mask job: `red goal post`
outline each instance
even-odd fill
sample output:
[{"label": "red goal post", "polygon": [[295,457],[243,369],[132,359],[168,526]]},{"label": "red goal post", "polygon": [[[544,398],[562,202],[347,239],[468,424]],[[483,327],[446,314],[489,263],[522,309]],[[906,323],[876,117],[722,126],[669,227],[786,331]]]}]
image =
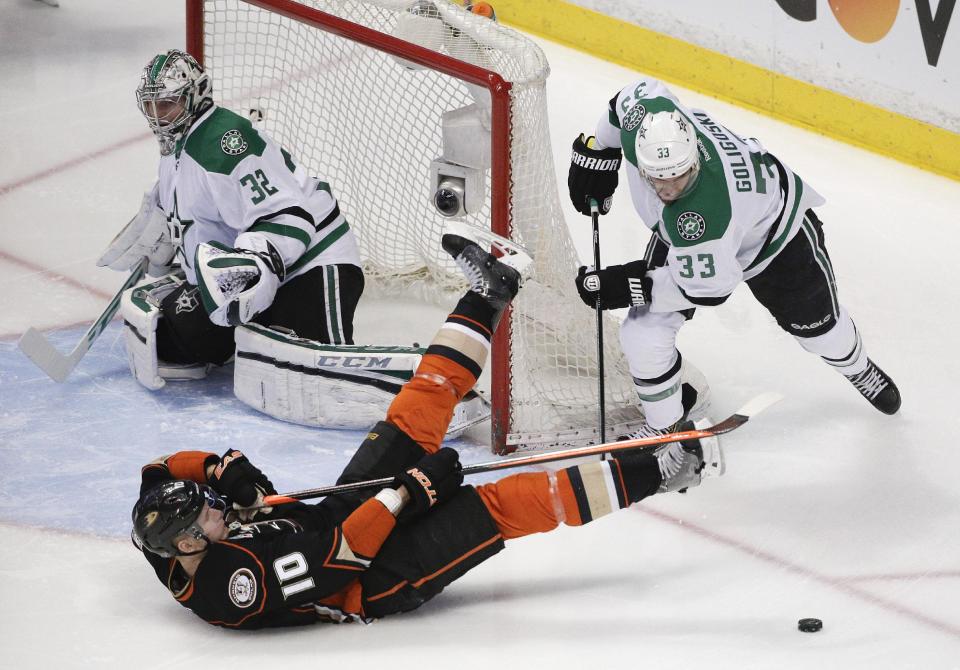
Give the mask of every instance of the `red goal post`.
[{"label": "red goal post", "polygon": [[[426,258],[430,280],[446,287],[460,279],[442,253],[437,254],[441,219],[422,196],[440,133],[439,117],[459,105],[476,103],[489,113],[488,202],[467,220],[530,247],[536,259],[534,274],[494,337],[491,362],[492,448],[497,453],[590,441],[596,437],[596,355],[591,313],[578,302],[570,280],[578,261],[559,209],[546,116],[545,85],[548,68],[539,48],[522,35],[443,0],[186,0],[188,50],[211,71],[215,100],[237,111],[262,106],[267,109],[263,128],[331,185],[352,225],[357,225],[368,278],[422,276],[409,268],[411,257]],[[395,138],[399,155],[370,195],[354,187],[363,178],[327,161],[337,142],[360,142],[369,127],[350,130],[369,110],[350,106],[343,100],[388,90],[404,99],[384,102],[393,115],[410,117],[377,145],[380,152],[392,153],[386,145]],[[636,403],[618,346],[608,348],[608,426],[623,427],[638,422]],[[392,240],[397,248],[412,244],[415,249],[396,261],[368,260],[367,244],[387,238],[395,231],[372,232],[373,220],[390,220],[431,240]],[[443,27],[442,41],[431,42],[433,30],[419,44],[395,36],[400,22],[424,7],[437,12]],[[418,178],[389,197],[392,209],[379,213],[369,211],[392,187],[395,176]],[[335,124],[322,138],[313,127],[338,114],[345,140]],[[327,76],[339,76],[335,83],[323,84]],[[422,89],[424,76],[434,88]],[[380,163],[380,153],[365,162]]]}]

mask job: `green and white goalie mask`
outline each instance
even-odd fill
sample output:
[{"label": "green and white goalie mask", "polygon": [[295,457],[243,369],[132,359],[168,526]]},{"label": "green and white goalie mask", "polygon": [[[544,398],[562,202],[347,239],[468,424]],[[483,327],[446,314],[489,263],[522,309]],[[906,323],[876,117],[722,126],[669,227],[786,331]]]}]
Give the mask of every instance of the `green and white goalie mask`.
[{"label": "green and white goalie mask", "polygon": [[657,112],[645,115],[637,131],[635,145],[637,164],[640,173],[655,191],[662,201],[667,203],[675,201],[690,193],[695,187],[699,178],[700,164],[697,137],[693,123],[677,110]]},{"label": "green and white goalie mask", "polygon": [[183,51],[172,49],[166,53],[155,55],[143,70],[136,95],[139,108],[159,142],[162,156],[172,153],[177,142],[185,135],[194,119],[212,105],[212,88],[208,75],[193,57]]}]

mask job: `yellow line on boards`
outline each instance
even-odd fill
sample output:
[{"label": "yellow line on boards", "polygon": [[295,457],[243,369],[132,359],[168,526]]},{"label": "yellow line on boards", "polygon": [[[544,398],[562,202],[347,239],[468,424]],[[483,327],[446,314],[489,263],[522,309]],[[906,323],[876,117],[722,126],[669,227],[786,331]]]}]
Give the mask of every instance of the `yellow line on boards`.
[{"label": "yellow line on boards", "polygon": [[561,0],[492,0],[492,4],[501,22],[604,59],[762,113],[778,119],[960,181],[960,134],[870,104],[641,27]]}]

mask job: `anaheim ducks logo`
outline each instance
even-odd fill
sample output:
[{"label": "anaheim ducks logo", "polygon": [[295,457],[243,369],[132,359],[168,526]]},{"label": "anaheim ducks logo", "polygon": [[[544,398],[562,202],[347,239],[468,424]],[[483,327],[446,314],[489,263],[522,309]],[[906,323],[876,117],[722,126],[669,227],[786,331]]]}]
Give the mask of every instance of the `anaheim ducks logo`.
[{"label": "anaheim ducks logo", "polygon": [[641,104],[635,104],[626,114],[623,119],[623,129],[628,132],[633,130],[639,126],[645,114],[645,107]]},{"label": "anaheim ducks logo", "polygon": [[681,213],[677,220],[677,227],[679,235],[686,241],[694,241],[702,237],[705,231],[705,221],[703,217],[697,213],[692,211]]},{"label": "anaheim ducks logo", "polygon": [[155,511],[151,511],[146,515],[145,519],[145,523],[146,527],[152,526],[156,521],[159,515],[159,513]]},{"label": "anaheim ducks logo", "polygon": [[226,154],[234,156],[244,153],[248,149],[248,144],[241,134],[239,130],[234,129],[226,132],[221,139],[221,148]]},{"label": "anaheim ducks logo", "polygon": [[253,604],[257,593],[257,585],[252,571],[246,568],[241,568],[234,572],[229,581],[228,588],[228,594],[230,599],[233,604],[240,608],[246,608]]}]

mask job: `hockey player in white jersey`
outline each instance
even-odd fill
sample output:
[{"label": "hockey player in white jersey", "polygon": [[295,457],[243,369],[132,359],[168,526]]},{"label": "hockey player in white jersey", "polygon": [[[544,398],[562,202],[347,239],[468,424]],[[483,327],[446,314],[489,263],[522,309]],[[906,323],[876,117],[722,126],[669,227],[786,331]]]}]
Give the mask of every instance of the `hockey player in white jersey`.
[{"label": "hockey player in white jersey", "polygon": [[702,110],[684,107],[663,83],[646,77],[629,85],[614,96],[598,124],[595,137],[580,135],[574,143],[568,183],[573,204],[582,214],[591,215],[591,201],[597,203],[600,215],[608,213],[622,157],[635,210],[652,233],[643,259],[601,269],[581,267],[575,282],[585,304],[595,306],[599,295],[602,309],[630,308],[619,335],[648,422],[643,434],[673,429],[690,408],[680,392],[681,353],[676,349],[676,333],[697,307],[721,305],[742,281],[804,349],[817,355],[843,375],[880,411],[891,415],[900,409],[900,393],[892,380],[868,358],[858,329],[838,299],[833,270],[825,247],[822,225],[813,209],[825,200],[755,139],[739,137]]},{"label": "hockey player in white jersey", "polygon": [[151,274],[160,279],[147,280],[125,295],[122,306],[128,354],[136,378],[150,389],[161,388],[165,379],[202,377],[211,366],[225,363],[234,353],[233,327],[251,322],[295,332],[297,336],[328,344],[352,344],[352,319],[364,282],[357,242],[328,185],[297,164],[289,152],[252,126],[251,121],[213,103],[210,77],[193,57],[176,49],[153,57],[143,71],[137,93],[138,105],[160,145],[159,180],[145,197],[140,211],[111,244],[98,263],[119,270],[130,270],[147,256]]}]

